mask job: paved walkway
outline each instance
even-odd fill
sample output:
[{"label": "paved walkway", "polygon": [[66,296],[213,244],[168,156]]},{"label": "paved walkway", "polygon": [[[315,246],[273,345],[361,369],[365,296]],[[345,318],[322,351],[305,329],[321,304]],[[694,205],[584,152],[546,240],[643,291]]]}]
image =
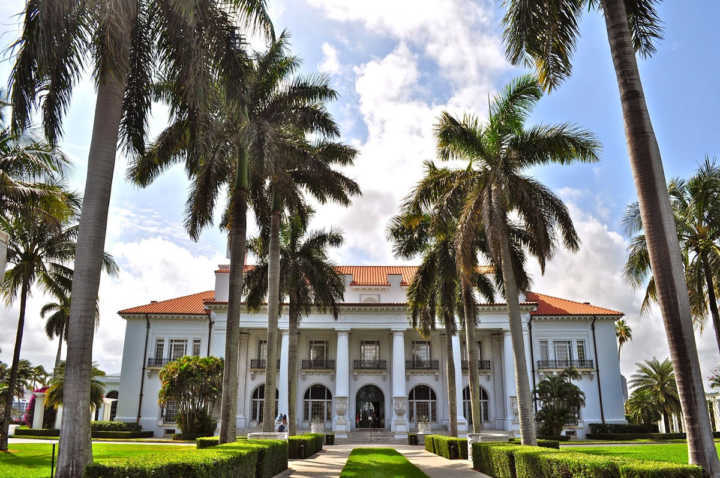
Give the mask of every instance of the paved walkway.
[{"label": "paved walkway", "polygon": [[[348,444],[325,446],[323,451],[308,459],[302,460],[289,460],[290,478],[331,478],[338,477],[352,449],[357,448],[369,448],[376,447],[387,448],[388,444],[365,444],[354,443]],[[419,468],[431,478],[464,478],[470,476],[476,478],[490,478],[485,475],[473,470],[469,460],[449,460],[425,451],[422,446],[416,446],[393,444],[392,448],[403,454],[409,461]]]}]

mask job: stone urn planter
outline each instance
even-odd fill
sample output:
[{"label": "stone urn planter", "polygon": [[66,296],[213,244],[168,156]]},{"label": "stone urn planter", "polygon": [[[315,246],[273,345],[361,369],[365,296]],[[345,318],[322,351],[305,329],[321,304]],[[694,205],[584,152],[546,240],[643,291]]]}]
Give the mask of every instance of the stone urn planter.
[{"label": "stone urn planter", "polygon": [[430,422],[418,422],[417,425],[417,429],[418,429],[417,433],[420,434],[426,435],[427,434],[432,434],[432,426]]},{"label": "stone urn planter", "polygon": [[311,425],[311,433],[316,434],[324,434],[325,430],[325,424],[321,422],[312,422]]}]

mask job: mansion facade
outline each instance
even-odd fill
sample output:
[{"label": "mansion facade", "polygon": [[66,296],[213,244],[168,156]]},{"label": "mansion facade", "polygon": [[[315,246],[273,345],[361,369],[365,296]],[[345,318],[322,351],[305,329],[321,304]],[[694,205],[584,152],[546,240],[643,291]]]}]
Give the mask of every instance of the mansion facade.
[{"label": "mansion facade", "polygon": [[[239,433],[261,429],[264,399],[274,396],[277,414],[287,414],[290,406],[294,408],[299,430],[309,429],[311,423],[322,422],[339,437],[360,429],[384,429],[400,437],[416,430],[419,422],[428,422],[438,431],[446,429],[449,421],[447,355],[447,340],[451,341],[454,370],[459,431],[466,431],[470,419],[468,369],[475,366],[480,372],[481,419],[484,430],[518,430],[514,370],[514,359],[505,303],[482,304],[478,307],[477,342],[479,363],[468,364],[463,330],[449,338],[440,325],[425,338],[410,326],[405,293],[417,267],[410,266],[338,266],[347,288],[336,320],[331,313],[316,311],[301,318],[298,348],[297,403],[288,403],[288,307],[281,309],[279,338],[278,389],[271,393],[264,388],[267,309],[241,313],[241,327],[237,424]],[[215,289],[126,309],[119,312],[126,325],[116,420],[138,422],[159,437],[176,431],[174,406],[158,406],[159,370],[168,362],[185,355],[224,356],[229,274],[229,266],[220,266],[215,272]],[[568,423],[565,433],[583,438],[589,423],[624,423],[624,383],[620,373],[614,324],[623,313],[593,305],[529,292],[520,298],[531,388],[545,376],[572,366],[583,375],[575,383],[584,391],[586,404],[573,423]]]}]

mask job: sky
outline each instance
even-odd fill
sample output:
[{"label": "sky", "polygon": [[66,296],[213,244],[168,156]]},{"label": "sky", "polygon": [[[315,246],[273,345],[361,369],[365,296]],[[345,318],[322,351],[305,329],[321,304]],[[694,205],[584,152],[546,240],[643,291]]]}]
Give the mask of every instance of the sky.
[{"label": "sky", "polygon": [[[500,2],[455,0],[268,0],[277,31],[289,30],[293,52],[303,59],[302,74],[326,74],[341,97],[329,107],[341,127],[343,140],[359,150],[354,166],[344,171],[360,184],[363,194],[349,207],[320,205],[311,227],[340,229],[345,235],[345,244],[331,255],[338,264],[398,264],[385,234],[388,221],[398,210],[400,201],[422,176],[422,161],[436,159],[432,125],[442,111],[486,117],[488,99],[514,77],[530,71],[506,63],[502,42],[502,7]],[[628,241],[620,224],[627,204],[637,200],[627,154],[621,110],[604,24],[598,11],[583,16],[572,76],[537,105],[528,124],[569,122],[593,132],[602,144],[599,163],[541,167],[528,171],[566,200],[583,244],[575,254],[559,248],[542,275],[536,263],[530,266],[535,291],[621,310],[633,330],[633,341],[623,349],[621,371],[629,377],[638,361],[668,356],[664,327],[656,309],[640,315],[642,291],[633,289],[622,275]],[[94,360],[108,373],[120,372],[125,323],[115,312],[127,307],[213,288],[214,266],[225,261],[225,237],[217,227],[207,228],[196,243],[189,239],[182,225],[188,184],[181,166],[171,169],[143,190],[125,180],[127,158],[119,153],[111,200],[106,249],[120,263],[119,276],[102,278],[100,293],[101,317],[94,344]],[[717,134],[720,95],[715,94],[720,67],[716,45],[719,37],[713,20],[720,15],[720,4],[709,2],[695,9],[683,2],[663,2],[658,12],[664,21],[664,39],[658,42],[656,55],[638,62],[667,177],[689,177],[706,155],[720,155],[720,138]],[[67,181],[73,189],[83,192],[95,97],[93,83],[86,74],[77,85],[66,119],[61,147],[73,162]],[[39,310],[48,299],[36,288],[29,302],[22,357],[50,367],[58,344],[46,339]],[[0,49],[10,45],[18,36],[23,0],[7,0],[0,4]],[[17,302],[0,306],[0,323],[7,333],[0,335],[0,360],[10,361],[18,312]],[[704,378],[720,363],[710,323],[696,335]],[[167,124],[167,108],[156,104],[151,122],[152,138]],[[12,63],[11,52],[5,49],[0,64],[0,86],[6,85]],[[251,45],[262,49],[262,40],[255,38]]]}]

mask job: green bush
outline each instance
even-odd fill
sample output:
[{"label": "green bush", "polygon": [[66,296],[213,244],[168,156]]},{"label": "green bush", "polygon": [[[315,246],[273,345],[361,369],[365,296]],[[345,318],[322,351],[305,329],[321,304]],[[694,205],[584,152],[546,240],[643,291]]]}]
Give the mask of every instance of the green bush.
[{"label": "green bush", "polygon": [[425,450],[435,454],[436,452],[434,441],[433,439],[434,435],[425,435],[424,438],[424,442]]},{"label": "green bush", "polygon": [[515,466],[513,453],[522,447],[519,445],[511,445],[506,442],[480,442],[478,443],[473,443],[472,452],[473,468],[476,470],[496,478],[515,478]]},{"label": "green bush", "polygon": [[94,432],[122,431],[129,432],[137,432],[141,431],[141,427],[136,423],[132,422],[110,421],[91,421],[91,431]]},{"label": "green bush", "polygon": [[524,447],[514,450],[514,458],[517,478],[551,478],[562,477],[585,478],[619,478],[619,471],[615,462],[618,458],[596,456],[587,454],[567,452],[558,452],[532,447]]},{"label": "green bush", "polygon": [[679,439],[686,439],[686,433],[598,433],[596,434],[589,434],[585,437],[589,439],[615,441],[619,441],[641,439],[647,439],[660,441],[664,440]]},{"label": "green bush", "polygon": [[636,462],[632,461],[627,463],[618,463],[620,478],[703,478],[703,473],[701,468],[693,465],[689,465],[658,462]]},{"label": "green bush", "polygon": [[467,459],[468,455],[467,444],[467,440],[459,438],[439,435],[430,435],[426,437],[426,448],[427,450],[428,443],[427,438],[430,437],[434,453],[448,459]]},{"label": "green bush", "polygon": [[288,437],[288,455],[290,459],[305,459],[322,450],[324,442],[326,438],[324,434],[307,434]]},{"label": "green bush", "polygon": [[[251,448],[255,448],[258,452],[256,471],[255,478],[270,478],[282,472],[288,468],[288,441],[282,440],[245,440],[241,442],[235,442]],[[212,449],[220,449],[226,445],[220,445]]]},{"label": "green bush", "polygon": [[270,475],[260,474],[258,458],[263,447],[258,446],[254,447],[248,446],[243,442],[235,442],[189,454],[177,454],[169,453],[147,456],[140,458],[129,458],[125,461],[121,462],[116,461],[111,464],[91,463],[85,468],[84,478],[148,478],[172,477],[193,478],[263,478]]},{"label": "green bush", "polygon": [[[537,438],[537,447],[558,449],[560,448],[560,444],[558,440],[545,439]],[[520,444],[520,440],[517,438],[513,438],[508,441],[513,444]]]},{"label": "green bush", "polygon": [[335,443],[335,435],[333,434],[325,434],[325,444],[328,445],[334,445]]},{"label": "green bush", "polygon": [[153,431],[92,431],[92,438],[119,439],[149,438],[155,437]]},{"label": "green bush", "polygon": [[18,427],[15,431],[15,436],[59,436],[61,430],[57,429],[34,429],[26,427]]},{"label": "green bush", "polygon": [[418,445],[418,439],[417,434],[409,433],[408,436],[408,445]]},{"label": "green bush", "polygon": [[652,425],[638,424],[612,424],[590,423],[589,428],[590,434],[611,433],[632,433],[639,434],[658,433],[659,429],[657,425],[653,424]]},{"label": "green bush", "polygon": [[196,439],[196,448],[200,449],[212,447],[219,445],[219,437],[215,436],[216,437],[200,437]]}]

